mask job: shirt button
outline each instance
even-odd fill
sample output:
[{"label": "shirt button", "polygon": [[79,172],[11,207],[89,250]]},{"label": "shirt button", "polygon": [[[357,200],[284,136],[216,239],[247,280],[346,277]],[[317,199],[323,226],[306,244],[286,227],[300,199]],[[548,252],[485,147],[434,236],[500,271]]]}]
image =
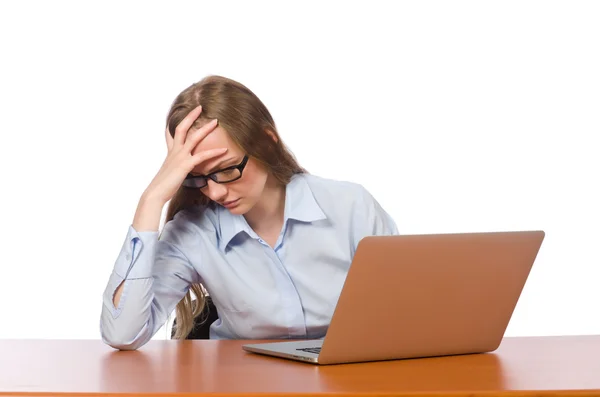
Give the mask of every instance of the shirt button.
[{"label": "shirt button", "polygon": [[126,254],[125,258],[126,258],[127,261],[130,261],[131,257],[130,254]]}]

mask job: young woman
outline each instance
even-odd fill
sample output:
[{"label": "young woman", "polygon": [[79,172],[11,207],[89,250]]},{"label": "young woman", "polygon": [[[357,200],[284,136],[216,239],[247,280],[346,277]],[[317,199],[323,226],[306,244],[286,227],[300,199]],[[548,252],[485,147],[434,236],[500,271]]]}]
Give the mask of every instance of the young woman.
[{"label": "young woman", "polygon": [[[178,94],[168,114],[166,133],[168,154],[157,174],[143,193],[104,294],[101,318],[101,332],[104,342],[117,349],[137,349],[151,339],[176,307],[176,338],[185,338],[192,329],[194,319],[204,308],[204,290],[209,294],[218,310],[219,318],[210,327],[210,338],[276,339],[324,337],[357,245],[364,236],[397,234],[396,224],[372,196],[359,184],[326,179],[306,173],[284,145],[267,108],[248,88],[237,82],[218,76],[209,76]],[[167,218],[160,236],[158,231],[162,209],[168,201]]]}]

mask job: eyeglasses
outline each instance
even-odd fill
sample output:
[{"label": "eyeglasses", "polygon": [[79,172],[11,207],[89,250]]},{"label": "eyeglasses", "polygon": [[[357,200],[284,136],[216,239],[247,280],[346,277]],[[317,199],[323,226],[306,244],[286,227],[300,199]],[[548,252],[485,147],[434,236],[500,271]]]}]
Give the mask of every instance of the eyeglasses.
[{"label": "eyeglasses", "polygon": [[246,154],[239,164],[215,171],[207,175],[198,176],[188,175],[184,180],[182,186],[190,188],[202,188],[207,186],[209,178],[215,182],[221,184],[232,182],[241,178],[244,169],[248,161],[248,157]]}]

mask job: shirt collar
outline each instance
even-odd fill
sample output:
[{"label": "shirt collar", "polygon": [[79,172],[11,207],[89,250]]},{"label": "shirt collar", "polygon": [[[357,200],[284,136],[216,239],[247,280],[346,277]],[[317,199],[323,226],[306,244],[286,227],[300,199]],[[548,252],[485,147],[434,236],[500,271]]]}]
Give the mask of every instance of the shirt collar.
[{"label": "shirt collar", "polygon": [[296,174],[288,184],[286,188],[286,197],[284,213],[284,224],[288,219],[292,219],[303,222],[311,222],[326,219],[326,216],[316,201],[305,177],[301,174]]},{"label": "shirt collar", "polygon": [[[302,174],[298,174],[293,176],[291,180],[286,187],[286,197],[284,211],[284,226],[291,219],[302,222],[311,222],[326,219],[326,216],[316,201],[308,183]],[[246,232],[251,238],[259,238],[248,224],[242,215],[232,215],[226,208],[218,207],[220,230],[219,248],[224,251],[235,236],[242,232]]]}]

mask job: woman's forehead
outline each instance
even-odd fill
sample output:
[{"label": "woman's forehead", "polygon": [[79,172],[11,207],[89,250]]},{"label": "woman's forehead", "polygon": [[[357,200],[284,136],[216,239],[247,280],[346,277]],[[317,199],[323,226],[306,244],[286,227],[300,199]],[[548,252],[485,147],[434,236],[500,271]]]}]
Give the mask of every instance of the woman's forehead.
[{"label": "woman's forehead", "polygon": [[200,151],[210,150],[211,149],[226,148],[229,150],[225,153],[234,154],[238,154],[238,152],[242,153],[239,148],[222,127],[219,126],[211,132],[196,146],[192,152],[192,154],[196,154]]}]

